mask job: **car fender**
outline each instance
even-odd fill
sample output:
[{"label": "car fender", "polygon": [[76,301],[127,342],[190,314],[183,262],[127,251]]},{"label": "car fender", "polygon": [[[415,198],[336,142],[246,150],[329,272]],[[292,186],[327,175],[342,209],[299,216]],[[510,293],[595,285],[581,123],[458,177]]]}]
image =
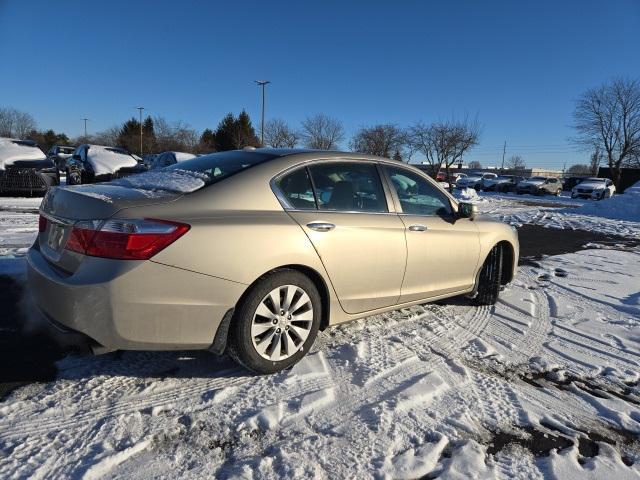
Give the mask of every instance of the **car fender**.
[{"label": "car fender", "polygon": [[492,248],[501,242],[505,242],[511,247],[512,263],[511,269],[508,276],[502,278],[506,278],[510,281],[515,278],[519,256],[519,246],[518,235],[516,229],[507,224],[495,221],[495,220],[483,217],[476,217],[479,235],[480,247],[479,261],[476,273],[476,278]]}]

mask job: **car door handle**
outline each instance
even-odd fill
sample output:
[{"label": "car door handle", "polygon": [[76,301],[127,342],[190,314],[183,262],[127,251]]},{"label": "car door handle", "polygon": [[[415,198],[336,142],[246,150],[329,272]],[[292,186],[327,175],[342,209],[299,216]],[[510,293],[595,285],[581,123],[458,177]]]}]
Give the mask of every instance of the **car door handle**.
[{"label": "car door handle", "polygon": [[321,232],[324,232],[332,230],[336,227],[333,223],[325,222],[318,221],[316,222],[311,222],[307,224],[307,227],[313,230]]},{"label": "car door handle", "polygon": [[422,232],[427,230],[427,226],[420,224],[413,224],[408,227],[408,230],[418,232]]}]

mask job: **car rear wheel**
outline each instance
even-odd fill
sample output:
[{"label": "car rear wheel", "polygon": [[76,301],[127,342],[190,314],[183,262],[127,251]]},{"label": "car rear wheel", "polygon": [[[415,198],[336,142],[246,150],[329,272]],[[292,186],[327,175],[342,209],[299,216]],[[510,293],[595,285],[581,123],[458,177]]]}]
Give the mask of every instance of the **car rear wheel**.
[{"label": "car rear wheel", "polygon": [[503,247],[497,244],[490,252],[486,259],[479,276],[477,294],[475,298],[476,302],[480,305],[491,305],[495,304],[498,298],[500,290],[503,264]]},{"label": "car rear wheel", "polygon": [[321,316],[321,298],[315,285],[308,277],[294,270],[280,270],[263,277],[243,298],[236,311],[230,332],[229,353],[236,361],[255,373],[264,374],[273,373],[294,365],[307,353],[315,340],[319,328]]}]

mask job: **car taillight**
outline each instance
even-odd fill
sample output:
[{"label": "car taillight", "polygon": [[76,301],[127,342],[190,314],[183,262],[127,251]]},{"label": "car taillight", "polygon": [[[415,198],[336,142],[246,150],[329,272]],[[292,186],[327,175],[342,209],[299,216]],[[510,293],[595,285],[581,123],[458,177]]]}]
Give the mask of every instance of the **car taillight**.
[{"label": "car taillight", "polygon": [[78,252],[86,255],[114,259],[137,260],[146,260],[152,257],[175,241],[189,230],[190,226],[182,223],[155,219],[113,219],[102,223],[87,221],[79,222],[73,227],[65,246],[67,250]]},{"label": "car taillight", "polygon": [[47,218],[40,214],[39,217],[39,221],[38,225],[39,229],[38,228],[39,233],[42,233],[46,231],[47,223]]}]

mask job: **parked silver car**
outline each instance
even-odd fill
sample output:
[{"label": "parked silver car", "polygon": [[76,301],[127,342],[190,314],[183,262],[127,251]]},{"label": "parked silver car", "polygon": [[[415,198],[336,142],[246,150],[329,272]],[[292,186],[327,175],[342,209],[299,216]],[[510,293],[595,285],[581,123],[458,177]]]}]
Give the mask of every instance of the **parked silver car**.
[{"label": "parked silver car", "polygon": [[534,176],[518,183],[516,189],[517,194],[526,194],[541,195],[550,194],[558,196],[562,193],[562,184],[559,178],[553,177]]}]

